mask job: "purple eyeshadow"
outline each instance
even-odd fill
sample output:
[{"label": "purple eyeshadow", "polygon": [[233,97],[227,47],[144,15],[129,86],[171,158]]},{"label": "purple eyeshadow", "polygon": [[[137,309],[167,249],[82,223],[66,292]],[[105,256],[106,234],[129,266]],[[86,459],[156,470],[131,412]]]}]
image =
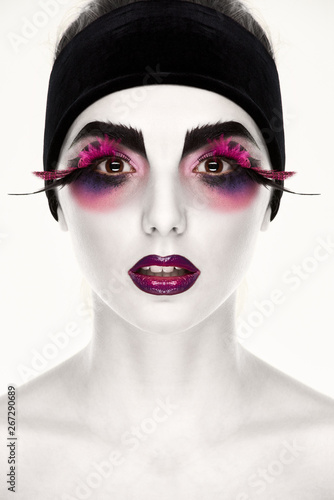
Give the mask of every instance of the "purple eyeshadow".
[{"label": "purple eyeshadow", "polygon": [[80,176],[74,182],[77,188],[81,190],[86,191],[97,194],[111,189],[119,187],[125,183],[128,178],[128,174],[119,174],[115,175],[101,174],[88,168],[86,169],[82,169]]},{"label": "purple eyeshadow", "polygon": [[235,170],[228,174],[218,175],[212,175],[204,173],[201,176],[202,181],[209,186],[220,189],[228,194],[232,195],[235,193],[239,193],[250,188],[254,182],[250,177],[246,169],[238,166]]}]

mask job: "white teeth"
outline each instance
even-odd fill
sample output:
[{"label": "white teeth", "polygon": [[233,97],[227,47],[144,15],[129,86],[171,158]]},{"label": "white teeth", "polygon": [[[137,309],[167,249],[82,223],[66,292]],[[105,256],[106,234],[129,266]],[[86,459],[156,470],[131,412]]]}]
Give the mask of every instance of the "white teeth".
[{"label": "white teeth", "polygon": [[168,273],[170,273],[174,271],[174,266],[168,266],[164,267],[164,265],[162,268],[163,272]]},{"label": "white teeth", "polygon": [[139,274],[149,275],[154,276],[164,276],[169,277],[182,276],[188,273],[187,272],[187,271],[182,268],[173,266],[144,266],[138,270]]},{"label": "white teeth", "polygon": [[[171,273],[174,271],[174,266],[151,266],[147,267],[143,267],[142,269],[146,270],[150,270],[151,272],[158,273],[163,272],[167,273]],[[182,269],[180,268],[175,268],[177,270]]]},{"label": "white teeth", "polygon": [[156,273],[162,272],[163,268],[162,266],[150,266],[150,271]]}]

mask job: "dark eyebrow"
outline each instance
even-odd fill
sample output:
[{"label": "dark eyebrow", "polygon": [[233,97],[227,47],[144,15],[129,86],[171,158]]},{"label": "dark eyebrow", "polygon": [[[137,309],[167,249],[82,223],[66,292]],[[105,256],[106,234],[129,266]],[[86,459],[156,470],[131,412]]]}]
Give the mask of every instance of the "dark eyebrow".
[{"label": "dark eyebrow", "polygon": [[[88,123],[84,126],[74,139],[70,147],[72,147],[81,139],[91,136],[103,138],[106,134],[109,139],[120,139],[122,145],[138,153],[147,160],[147,156],[142,131],[129,126],[101,121],[96,121]],[[235,121],[219,122],[212,124],[207,124],[199,126],[190,130],[187,130],[182,155],[182,159],[189,154],[204,146],[208,145],[208,140],[216,139],[223,134],[226,139],[232,136],[238,136],[251,141],[254,145],[258,147],[257,143],[250,133],[241,123]]]},{"label": "dark eyebrow", "polygon": [[240,123],[235,121],[219,122],[212,124],[206,124],[195,128],[189,131],[187,131],[185,139],[184,148],[182,154],[182,158],[194,151],[208,144],[208,140],[218,139],[219,136],[223,134],[226,139],[232,136],[238,136],[246,139],[253,143],[257,148],[258,146],[255,140],[248,130]]},{"label": "dark eyebrow", "polygon": [[84,126],[74,139],[70,147],[71,148],[81,139],[92,136],[104,138],[106,134],[109,139],[121,140],[121,144],[130,149],[138,153],[147,159],[143,136],[142,132],[130,126],[126,126],[121,124],[115,124],[110,122],[98,121],[88,123]]}]

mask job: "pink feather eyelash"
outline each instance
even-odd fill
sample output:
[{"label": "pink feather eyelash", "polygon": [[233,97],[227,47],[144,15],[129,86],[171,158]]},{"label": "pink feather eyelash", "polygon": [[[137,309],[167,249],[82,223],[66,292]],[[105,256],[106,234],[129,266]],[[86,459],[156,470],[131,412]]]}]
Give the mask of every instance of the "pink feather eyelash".
[{"label": "pink feather eyelash", "polygon": [[[291,171],[285,171],[263,170],[257,167],[251,165],[250,157],[249,153],[238,144],[231,147],[232,138],[225,139],[223,133],[217,140],[207,140],[214,145],[215,149],[201,157],[200,160],[209,157],[217,157],[221,156],[234,159],[238,165],[244,168],[252,169],[264,177],[269,179],[282,181],[294,175],[297,172]],[[99,159],[105,156],[114,156],[122,157],[128,161],[129,159],[114,149],[115,144],[119,144],[120,140],[110,140],[106,134],[104,139],[96,138],[101,147],[97,148],[90,143],[87,149],[80,152],[78,156],[79,161],[77,166],[68,169],[57,171],[34,171],[33,174],[45,180],[53,180],[60,179],[71,173],[79,168],[84,168],[90,165],[94,160]]]},{"label": "pink feather eyelash", "polygon": [[104,139],[98,138],[96,139],[100,145],[98,148],[91,144],[88,145],[88,149],[81,151],[78,156],[79,161],[77,166],[62,170],[56,171],[34,171],[33,174],[45,180],[53,180],[60,179],[71,173],[79,168],[85,168],[90,165],[96,160],[108,156],[122,157],[129,162],[129,159],[124,155],[116,150],[114,146],[119,143],[121,139],[116,140],[114,139],[109,139],[107,135],[105,135]]},{"label": "pink feather eyelash", "polygon": [[209,139],[208,141],[215,146],[215,149],[201,157],[201,159],[208,157],[215,157],[224,156],[235,160],[240,167],[252,169],[257,172],[264,177],[269,179],[276,180],[284,180],[296,174],[296,172],[292,171],[285,171],[263,170],[258,167],[251,166],[250,154],[238,144],[231,147],[230,144],[233,140],[231,138],[225,139],[223,133],[218,139],[212,140]]},{"label": "pink feather eyelash", "polygon": [[119,143],[122,139],[114,140],[115,139],[110,140],[106,134],[104,139],[97,138],[97,140],[100,144],[100,147],[98,149],[94,146],[90,144],[87,150],[84,150],[79,153],[79,157],[80,159],[78,164],[78,168],[84,168],[90,165],[94,160],[99,159],[106,156],[120,156],[127,159],[127,157],[123,155],[114,149],[114,145]]}]

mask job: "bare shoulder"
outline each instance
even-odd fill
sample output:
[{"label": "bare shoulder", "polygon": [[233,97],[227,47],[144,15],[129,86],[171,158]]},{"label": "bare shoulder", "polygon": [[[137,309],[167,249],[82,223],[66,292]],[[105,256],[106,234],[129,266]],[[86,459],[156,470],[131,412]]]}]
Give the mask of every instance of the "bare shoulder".
[{"label": "bare shoulder", "polygon": [[267,363],[254,355],[248,351],[244,350],[245,359],[248,366],[247,371],[251,373],[254,389],[257,388],[265,405],[270,413],[274,414],[276,412],[278,417],[285,418],[298,418],[303,417],[305,421],[322,420],[326,421],[329,420],[334,426],[334,399],[315,390]]},{"label": "bare shoulder", "polygon": [[16,388],[16,393],[18,417],[18,423],[22,430],[48,428],[49,425],[60,424],[69,422],[74,418],[73,411],[75,396],[75,389],[73,384],[75,368],[80,357],[80,352],[78,354],[34,379]]},{"label": "bare shoulder", "polygon": [[[17,483],[25,486],[15,493],[18,499],[39,498],[35,490],[36,481],[31,478],[40,478],[38,484],[44,488],[43,498],[48,499],[54,498],[53,491],[56,487],[61,471],[59,464],[64,462],[64,453],[68,451],[64,443],[71,447],[71,438],[75,435],[74,431],[79,429],[80,423],[73,404],[75,389],[71,382],[77,361],[77,355],[20,387],[15,388],[15,431],[17,440],[12,442],[15,461],[14,465],[15,471],[19,471],[21,481]],[[10,442],[8,432],[8,394],[0,398],[0,426],[1,442]],[[0,470],[9,471],[10,447],[0,446]],[[0,487],[0,498],[9,498],[8,485],[1,482]],[[57,480],[55,480],[54,473],[57,469]]]},{"label": "bare shoulder", "polygon": [[[288,435],[291,443],[296,443],[296,447],[301,451],[301,471],[306,480],[308,476],[312,482],[317,478],[323,489],[323,498],[334,498],[334,479],[333,472],[334,450],[334,400],[327,396],[316,391],[250,354],[250,361],[256,368],[256,387],[260,388],[261,418],[265,427],[268,422],[268,434],[278,435],[283,438]],[[326,496],[328,490],[332,496]]]}]

